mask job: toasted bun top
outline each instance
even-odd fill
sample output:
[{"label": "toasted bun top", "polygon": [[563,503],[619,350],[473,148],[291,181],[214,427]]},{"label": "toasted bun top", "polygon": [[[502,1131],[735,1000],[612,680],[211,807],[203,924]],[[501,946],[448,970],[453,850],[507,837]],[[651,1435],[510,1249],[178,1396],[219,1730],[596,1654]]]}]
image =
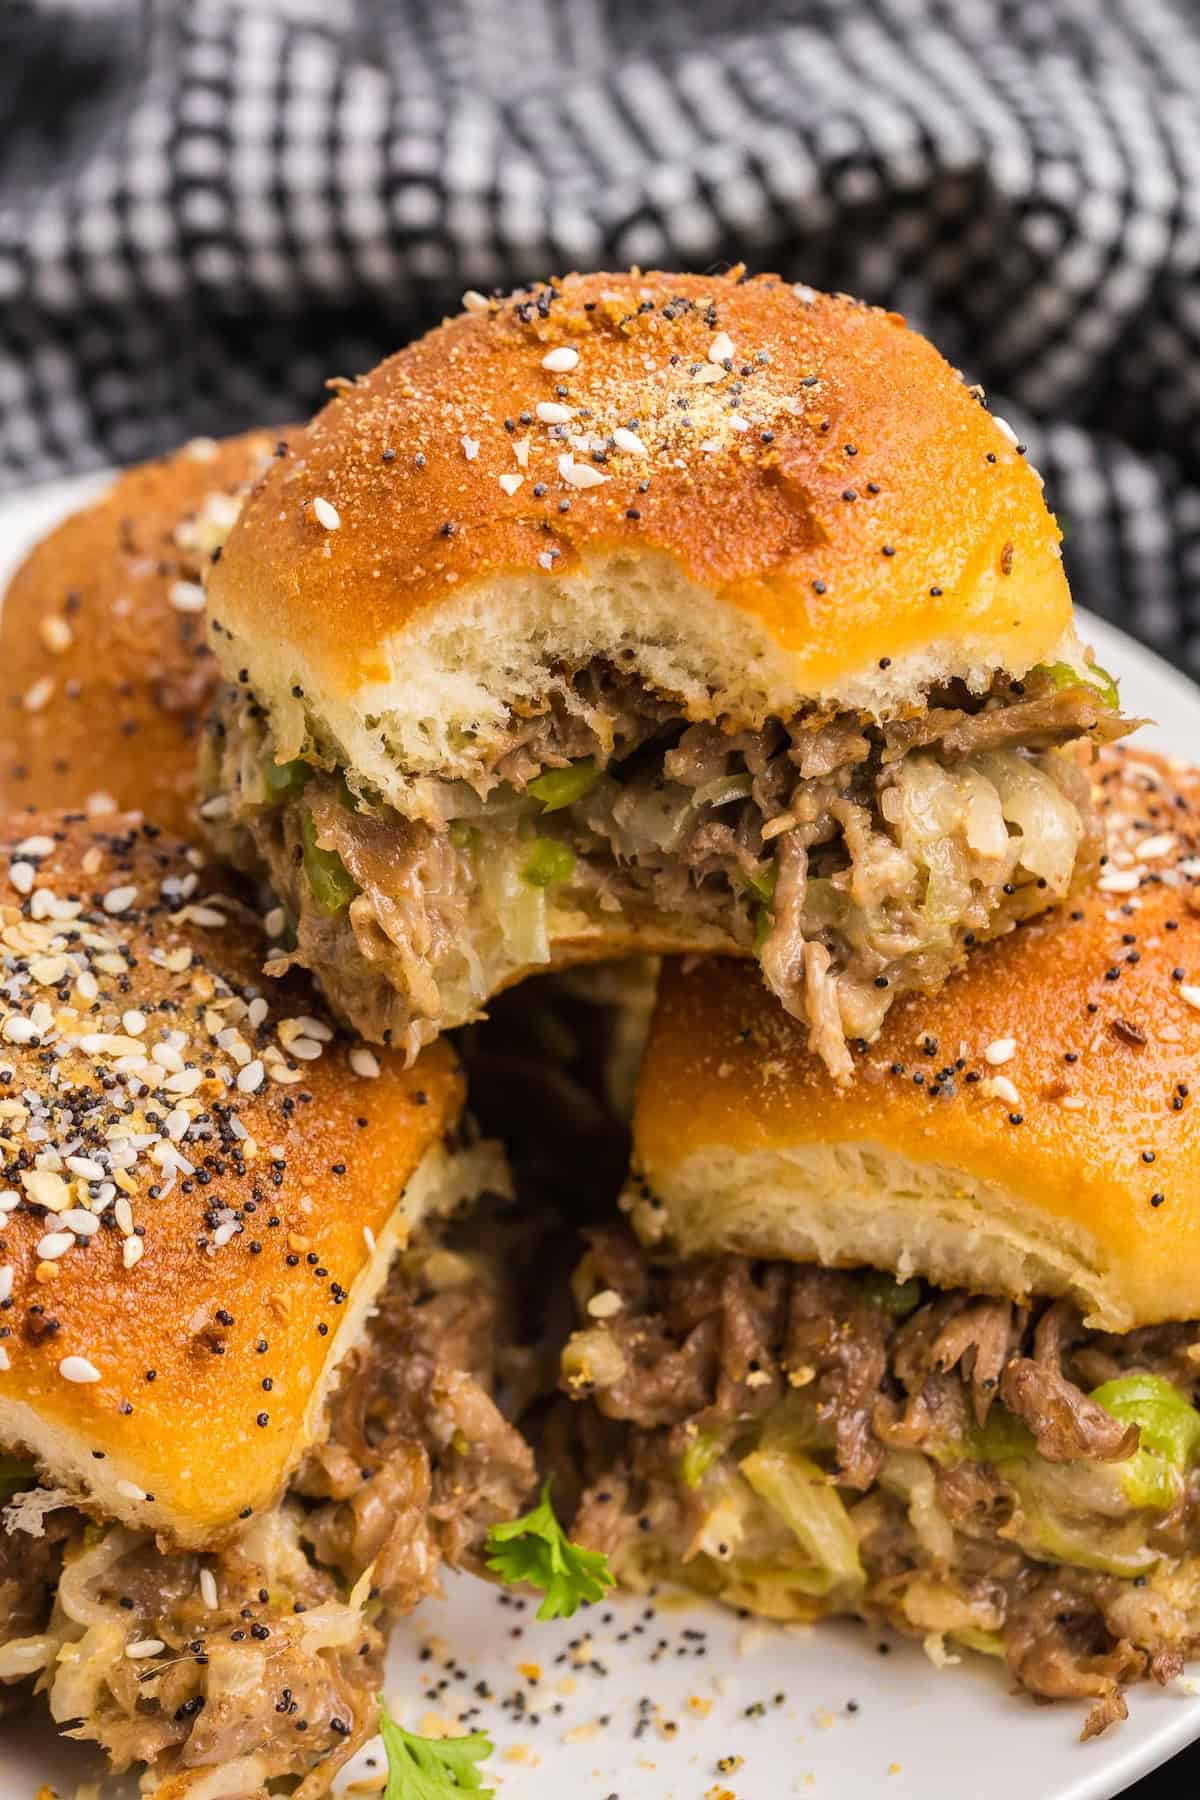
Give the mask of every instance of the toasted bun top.
[{"label": "toasted bun top", "polygon": [[292,685],[303,686],[311,710],[344,735],[347,702],[406,715],[400,676],[441,714],[461,705],[464,724],[486,718],[490,675],[518,696],[537,687],[528,661],[623,655],[684,698],[693,717],[794,711],[798,700],[824,695],[883,707],[952,672],[981,681],[998,666],[1020,673],[1061,646],[1072,617],[1055,524],[1018,446],[932,346],[896,315],[763,276],[746,279],[731,275],[578,274],[502,301],[481,301],[339,391],[254,491],[209,586],[215,645],[230,676],[244,669],[258,696],[285,715]]},{"label": "toasted bun top", "polygon": [[353,1047],[331,1029],[303,983],[262,981],[263,940],[255,920],[219,890],[219,876],[134,816],[96,823],[60,813],[0,823],[0,933],[5,959],[0,1011],[0,1330],[0,1446],[33,1452],[45,1481],[82,1497],[84,1505],[187,1543],[205,1543],[271,1500],[319,1428],[322,1393],[384,1277],[391,1252],[425,1211],[455,1199],[442,1144],[460,1109],[463,1088],[452,1051],[438,1044],[409,1071],[398,1054]]},{"label": "toasted bun top", "polygon": [[197,439],[167,458],[124,472],[101,498],[67,519],[36,546],[13,577],[0,610],[0,808],[83,806],[93,794],[124,808],[141,810],[166,828],[195,839],[194,792],[198,727],[218,676],[205,635],[199,583],[213,553],[224,541],[246,487],[262,471],[275,447],[276,434],[255,432],[220,443]]},{"label": "toasted bun top", "polygon": [[736,1248],[760,1255],[816,1255],[831,1263],[877,1262],[986,1291],[1067,1293],[1098,1323],[1118,1329],[1200,1315],[1200,824],[1200,777],[1144,752],[1109,751],[1101,759],[1100,790],[1112,830],[1112,851],[1097,888],[1068,912],[1037,919],[974,955],[966,970],[932,997],[899,1000],[848,1088],[839,1088],[749,967],[722,962],[666,967],[638,1088],[635,1126],[636,1218],[642,1231],[699,1249]]}]

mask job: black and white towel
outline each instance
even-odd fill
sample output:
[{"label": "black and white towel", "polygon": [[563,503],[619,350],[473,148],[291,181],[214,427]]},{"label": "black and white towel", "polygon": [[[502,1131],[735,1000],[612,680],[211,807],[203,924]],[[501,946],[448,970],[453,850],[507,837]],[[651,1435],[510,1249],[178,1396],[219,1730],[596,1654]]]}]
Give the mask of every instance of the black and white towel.
[{"label": "black and white towel", "polygon": [[0,487],[150,454],[188,436],[308,413],[328,375],[355,373],[458,304],[459,294],[589,266],[707,267],[732,260],[887,302],[924,327],[1020,430],[1063,518],[1076,594],[1200,675],[1200,4],[1185,0],[0,0]]}]

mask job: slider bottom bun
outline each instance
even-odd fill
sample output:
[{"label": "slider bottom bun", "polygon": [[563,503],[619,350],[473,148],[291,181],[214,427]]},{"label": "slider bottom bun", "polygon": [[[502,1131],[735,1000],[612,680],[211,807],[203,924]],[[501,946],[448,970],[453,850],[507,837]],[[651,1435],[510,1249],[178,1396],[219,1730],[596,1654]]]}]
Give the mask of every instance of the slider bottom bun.
[{"label": "slider bottom bun", "polygon": [[617,1578],[634,1589],[671,1578],[751,1613],[782,1621],[853,1615],[918,1639],[939,1666],[968,1649],[1003,1661],[1019,1687],[1040,1698],[1086,1700],[1085,1738],[1124,1717],[1127,1683],[1171,1679],[1200,1648],[1200,1322],[1168,1324],[1121,1335],[1087,1329],[1068,1301],[1015,1302],[899,1281],[886,1272],[723,1257],[659,1260],[618,1227],[597,1232],[573,1283],[582,1324],[563,1351],[562,1386],[576,1403],[573,1459],[585,1477],[571,1535],[608,1555]]},{"label": "slider bottom bun", "polygon": [[[10,1498],[0,1531],[0,1680],[12,1705],[24,1706],[30,1677],[66,1734],[101,1745],[115,1772],[146,1764],[148,1790],[166,1800],[258,1795],[278,1777],[301,1778],[304,1797],[322,1795],[341,1766],[375,1731],[387,1627],[439,1587],[439,1565],[475,1567],[488,1527],[522,1512],[535,1481],[531,1451],[491,1398],[497,1357],[511,1334],[504,1282],[486,1252],[459,1253],[441,1227],[397,1257],[363,1341],[344,1361],[328,1408],[328,1436],[307,1453],[282,1501],[253,1518],[238,1539],[210,1552],[165,1549],[152,1533],[90,1522],[61,1491],[18,1484],[32,1475],[11,1459],[0,1464]],[[473,1213],[466,1228],[478,1242],[480,1219]]]}]

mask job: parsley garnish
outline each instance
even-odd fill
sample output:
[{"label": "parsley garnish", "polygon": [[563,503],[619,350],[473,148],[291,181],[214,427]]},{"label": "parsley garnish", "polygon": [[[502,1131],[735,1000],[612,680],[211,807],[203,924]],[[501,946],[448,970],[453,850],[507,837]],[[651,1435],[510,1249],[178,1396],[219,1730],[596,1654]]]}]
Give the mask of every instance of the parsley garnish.
[{"label": "parsley garnish", "polygon": [[494,1789],[484,1787],[478,1765],[492,1754],[494,1746],[482,1731],[463,1737],[440,1739],[423,1738],[409,1732],[392,1719],[381,1696],[380,1701],[380,1734],[387,1755],[388,1779],[383,1800],[446,1800],[465,1791],[479,1795],[479,1800],[494,1800]]},{"label": "parsley garnish", "polygon": [[581,1602],[598,1602],[615,1582],[604,1553],[588,1551],[568,1540],[552,1508],[549,1479],[543,1487],[539,1504],[523,1517],[491,1527],[487,1538],[488,1568],[499,1575],[506,1584],[525,1582],[543,1592],[544,1598],[536,1616],[540,1620],[573,1616]]}]

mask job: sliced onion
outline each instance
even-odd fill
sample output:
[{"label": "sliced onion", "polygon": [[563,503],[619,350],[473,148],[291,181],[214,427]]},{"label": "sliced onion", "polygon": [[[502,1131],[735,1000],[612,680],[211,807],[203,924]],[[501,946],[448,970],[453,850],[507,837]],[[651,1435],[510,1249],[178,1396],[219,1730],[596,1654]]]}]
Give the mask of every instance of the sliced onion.
[{"label": "sliced onion", "polygon": [[977,768],[998,790],[1003,815],[1020,829],[1019,861],[1030,873],[1044,879],[1055,894],[1061,896],[1069,889],[1083,827],[1079,813],[1047,773],[1035,763],[1014,750],[994,751],[977,759]]},{"label": "sliced onion", "polygon": [[862,1588],[864,1576],[860,1561],[857,1534],[837,1490],[817,1464],[805,1456],[775,1447],[757,1450],[739,1464],[741,1474],[763,1501],[783,1519],[806,1553],[813,1569],[804,1585],[808,1591],[821,1596],[839,1590]]},{"label": "sliced onion", "polygon": [[265,1785],[271,1774],[270,1764],[261,1757],[253,1755],[225,1762],[221,1767],[184,1773],[172,1785],[175,1794],[186,1795],[186,1800],[248,1800],[265,1791]]},{"label": "sliced onion", "polygon": [[59,1647],[60,1640],[50,1634],[13,1639],[0,1646],[0,1681],[15,1681],[26,1677],[49,1665],[54,1659]]},{"label": "sliced onion", "polygon": [[1010,851],[1010,840],[998,792],[992,783],[973,768],[963,771],[968,784],[966,806],[966,841],[969,848],[978,855],[997,861],[1004,859]]},{"label": "sliced onion", "polygon": [[[905,1617],[917,1629],[940,1638],[947,1634],[957,1635],[974,1630],[993,1629],[1004,1621],[995,1605],[965,1596],[948,1580],[940,1581],[931,1576],[918,1576],[906,1583],[901,1601]],[[927,1643],[927,1651],[937,1660]]]},{"label": "sliced onion", "polygon": [[[127,1638],[126,1629],[121,1623],[93,1624],[77,1642],[63,1644],[58,1653],[58,1661],[49,1689],[49,1704],[52,1717],[60,1724],[73,1719],[91,1719],[111,1673],[123,1657]],[[115,1605],[110,1610],[114,1622],[118,1614]]]},{"label": "sliced onion", "polygon": [[663,782],[652,785],[630,784],[613,806],[613,817],[625,841],[626,853],[634,857],[649,847],[670,855],[679,851],[698,822],[700,813],[694,792],[677,783]]},{"label": "sliced onion", "polygon": [[303,1616],[301,1626],[303,1646],[306,1653],[312,1654],[328,1648],[340,1648],[354,1641],[362,1632],[363,1620],[360,1611],[355,1607],[334,1602],[328,1602],[307,1611]]},{"label": "sliced onion", "polygon": [[737,1554],[754,1511],[755,1497],[747,1482],[737,1473],[717,1469],[705,1492],[703,1510],[698,1528],[688,1546],[685,1561],[697,1555],[705,1555],[724,1561]]},{"label": "sliced onion", "polygon": [[900,766],[895,785],[901,800],[899,830],[902,844],[907,848],[912,842],[923,846],[938,841],[961,828],[964,800],[961,785],[933,756],[911,754]]},{"label": "sliced onion", "polygon": [[[935,1565],[951,1566],[955,1558],[955,1540],[953,1527],[937,1502],[935,1471],[929,1460],[916,1452],[895,1451],[888,1454],[880,1479],[885,1488],[902,1496],[907,1505],[909,1520],[917,1537]],[[949,1624],[935,1627],[944,1630],[953,1629]]]},{"label": "sliced onion", "polygon": [[568,1341],[562,1355],[562,1374],[567,1383],[583,1384],[586,1390],[594,1386],[602,1388],[614,1385],[627,1374],[626,1358],[610,1332],[595,1328],[575,1332]]},{"label": "sliced onion", "polygon": [[694,797],[697,805],[717,807],[725,805],[734,800],[750,797],[752,789],[752,778],[748,773],[723,775],[705,783],[694,790]]},{"label": "sliced onion", "polygon": [[547,930],[547,890],[523,879],[521,869],[528,847],[516,840],[512,845],[500,844],[487,847],[480,858],[483,891],[501,932],[505,948],[520,964],[533,965],[549,963],[550,953]]},{"label": "sliced onion", "polygon": [[113,1527],[104,1534],[98,1543],[65,1561],[60,1577],[57,1592],[57,1605],[74,1624],[101,1625],[120,1617],[112,1603],[99,1600],[88,1591],[89,1587],[139,1544],[146,1541],[123,1527]]}]

